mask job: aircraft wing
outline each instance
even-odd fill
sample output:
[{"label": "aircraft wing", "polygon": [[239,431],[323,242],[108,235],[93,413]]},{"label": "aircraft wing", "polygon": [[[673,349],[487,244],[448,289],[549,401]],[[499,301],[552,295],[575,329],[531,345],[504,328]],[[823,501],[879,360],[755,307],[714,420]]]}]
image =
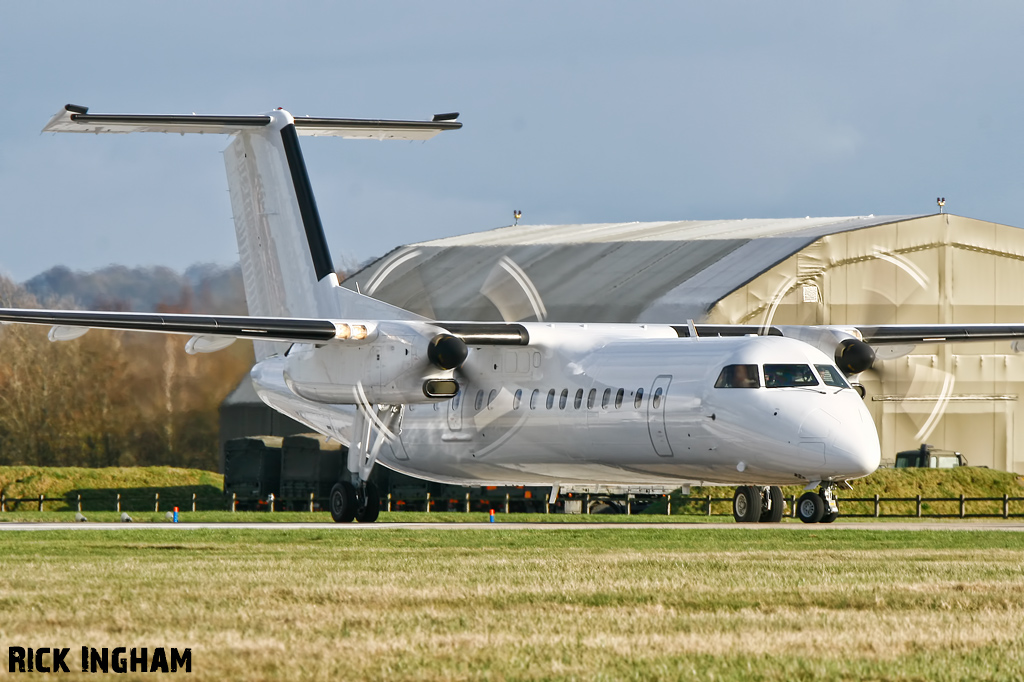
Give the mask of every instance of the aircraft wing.
[{"label": "aircraft wing", "polygon": [[293,318],[265,318],[240,316],[143,313],[0,308],[0,323],[20,323],[75,328],[97,328],[210,336],[217,336],[287,342],[324,342],[338,337],[340,322],[323,319]]},{"label": "aircraft wing", "polygon": [[[17,323],[45,325],[62,330],[95,328],[182,334],[196,336],[224,337],[299,343],[326,342],[336,339],[359,338],[353,328],[373,321],[353,321],[308,318],[291,318],[179,314],[0,308],[0,323]],[[426,322],[426,324],[443,329],[466,342],[476,345],[529,345],[529,334],[525,327],[515,323]],[[60,332],[55,338],[75,338],[76,334]]]},{"label": "aircraft wing", "polygon": [[873,346],[882,345],[997,341],[1006,340],[1010,341],[1024,338],[1024,324],[924,324],[920,325],[908,324],[906,325],[852,325],[860,334],[863,341]]}]

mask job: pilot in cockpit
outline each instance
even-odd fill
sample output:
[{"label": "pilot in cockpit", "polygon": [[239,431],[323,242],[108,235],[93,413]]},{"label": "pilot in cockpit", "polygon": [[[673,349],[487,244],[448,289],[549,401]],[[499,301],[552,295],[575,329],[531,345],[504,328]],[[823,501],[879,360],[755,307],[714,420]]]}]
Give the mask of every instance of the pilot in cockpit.
[{"label": "pilot in cockpit", "polygon": [[759,388],[760,384],[756,365],[730,365],[723,369],[716,384],[717,388]]}]

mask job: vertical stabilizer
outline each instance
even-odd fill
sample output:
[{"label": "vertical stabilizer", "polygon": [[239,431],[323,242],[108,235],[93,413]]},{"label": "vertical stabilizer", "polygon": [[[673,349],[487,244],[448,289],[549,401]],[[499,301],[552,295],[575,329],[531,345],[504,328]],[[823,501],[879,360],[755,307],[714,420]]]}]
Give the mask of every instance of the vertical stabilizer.
[{"label": "vertical stabilizer", "polygon": [[[43,132],[125,133],[142,132],[225,134],[236,136],[224,154],[249,315],[263,317],[358,319],[419,319],[415,314],[362,295],[339,286],[299,144],[299,135],[385,140],[427,140],[442,131],[459,129],[458,114],[440,114],[430,121],[402,121],[303,117],[297,120],[281,109],[257,116],[200,116],[113,114],[90,114],[86,107],[68,105],[50,120]],[[255,341],[258,360],[283,350],[283,344]]]}]

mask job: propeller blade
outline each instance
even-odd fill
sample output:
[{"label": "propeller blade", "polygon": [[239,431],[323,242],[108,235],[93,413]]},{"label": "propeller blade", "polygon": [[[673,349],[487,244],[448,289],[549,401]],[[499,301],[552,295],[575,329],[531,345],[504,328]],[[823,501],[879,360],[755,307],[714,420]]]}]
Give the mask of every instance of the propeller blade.
[{"label": "propeller blade", "polygon": [[493,304],[505,322],[515,322],[532,318],[541,322],[547,317],[547,312],[537,288],[525,271],[508,256],[503,256],[492,269],[480,290],[481,294]]}]

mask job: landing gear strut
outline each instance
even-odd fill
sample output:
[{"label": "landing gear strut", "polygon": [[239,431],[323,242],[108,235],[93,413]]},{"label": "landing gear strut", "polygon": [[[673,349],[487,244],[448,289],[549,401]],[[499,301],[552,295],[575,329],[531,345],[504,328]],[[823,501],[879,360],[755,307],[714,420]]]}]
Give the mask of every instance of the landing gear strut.
[{"label": "landing gear strut", "polygon": [[771,487],[762,488],[761,513],[759,521],[762,523],[776,523],[781,522],[784,510],[784,498],[780,486],[769,486]]},{"label": "landing gear strut", "polygon": [[349,446],[349,457],[342,479],[332,487],[330,499],[330,508],[333,520],[340,523],[347,523],[354,520],[364,523],[371,523],[377,520],[380,510],[380,496],[376,485],[368,480],[381,449],[385,442],[395,439],[400,431],[404,407],[400,405],[390,405],[364,406],[360,405],[352,430],[355,436]]},{"label": "landing gear strut", "polygon": [[823,484],[817,492],[808,491],[802,495],[797,503],[797,516],[805,523],[830,523],[836,520],[839,514],[835,493],[836,486],[832,484]]}]

